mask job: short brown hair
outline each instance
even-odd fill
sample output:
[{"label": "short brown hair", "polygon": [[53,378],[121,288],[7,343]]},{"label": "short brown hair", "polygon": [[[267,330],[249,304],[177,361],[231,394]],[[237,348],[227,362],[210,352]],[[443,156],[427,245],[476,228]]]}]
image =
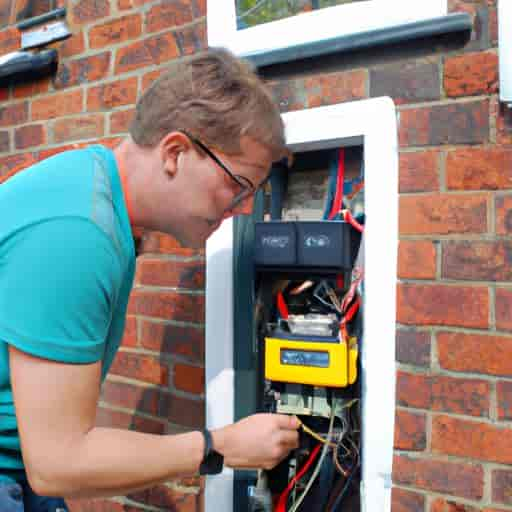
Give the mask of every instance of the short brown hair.
[{"label": "short brown hair", "polygon": [[274,160],[278,160],[287,154],[285,145],[284,128],[280,113],[264,83],[258,78],[248,63],[237,58],[225,49],[211,49],[186,59],[172,62],[166,71],[150,86],[137,103],[136,114],[130,129],[131,138],[140,146],[153,147],[168,133],[174,130],[185,130],[204,142],[228,154],[240,154],[240,139],[244,136],[249,136],[269,149]]}]

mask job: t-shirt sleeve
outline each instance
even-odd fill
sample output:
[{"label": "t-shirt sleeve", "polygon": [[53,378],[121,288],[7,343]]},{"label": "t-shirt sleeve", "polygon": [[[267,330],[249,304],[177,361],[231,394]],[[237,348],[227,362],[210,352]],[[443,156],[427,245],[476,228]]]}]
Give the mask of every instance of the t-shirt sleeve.
[{"label": "t-shirt sleeve", "polygon": [[53,219],[28,227],[10,237],[0,245],[0,339],[27,353],[47,359],[72,363],[92,363],[102,358],[122,275],[120,262],[113,243],[105,233],[91,221],[78,217]]}]

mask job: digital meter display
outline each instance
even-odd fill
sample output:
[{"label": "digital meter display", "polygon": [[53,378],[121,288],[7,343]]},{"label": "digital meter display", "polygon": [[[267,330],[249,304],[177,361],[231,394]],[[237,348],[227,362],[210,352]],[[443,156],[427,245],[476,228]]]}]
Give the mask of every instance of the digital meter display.
[{"label": "digital meter display", "polygon": [[281,364],[285,365],[304,366],[323,368],[329,368],[329,352],[296,350],[288,349],[281,349]]}]

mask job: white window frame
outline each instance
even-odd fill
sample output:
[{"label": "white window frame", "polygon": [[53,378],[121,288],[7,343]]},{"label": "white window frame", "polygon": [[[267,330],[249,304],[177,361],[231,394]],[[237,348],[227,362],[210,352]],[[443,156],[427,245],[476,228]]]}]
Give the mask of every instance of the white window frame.
[{"label": "white window frame", "polygon": [[[361,357],[363,386],[361,510],[367,512],[389,512],[391,508],[391,481],[395,408],[395,383],[396,377],[395,336],[398,226],[398,148],[396,110],[391,98],[378,98],[298,111],[283,114],[288,145],[292,151],[305,151],[364,144],[365,194],[365,280],[363,336]],[[235,417],[234,398],[233,246],[233,222],[228,218],[208,240],[206,248],[206,352],[205,361],[206,383],[206,427],[213,429],[232,423]],[[205,512],[233,512],[233,471],[226,468],[221,475],[207,478],[205,490]]]},{"label": "white window frame", "polygon": [[238,56],[247,57],[283,49],[331,39],[341,36],[346,36],[434,18],[446,15],[448,11],[447,0],[370,0],[320,9],[241,30],[237,30],[235,0],[207,0],[207,23],[208,45],[212,47],[226,47]]}]

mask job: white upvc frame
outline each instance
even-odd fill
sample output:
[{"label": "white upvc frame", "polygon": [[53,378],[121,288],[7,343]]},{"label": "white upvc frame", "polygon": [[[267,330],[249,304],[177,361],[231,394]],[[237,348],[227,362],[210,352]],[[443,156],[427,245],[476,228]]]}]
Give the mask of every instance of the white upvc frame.
[{"label": "white upvc frame", "polygon": [[[365,256],[364,333],[361,356],[363,385],[361,510],[367,512],[389,512],[391,508],[391,480],[395,407],[395,336],[398,224],[398,149],[396,111],[392,100],[388,98],[372,99],[304,110],[283,114],[288,146],[293,151],[304,151],[360,144],[364,145],[365,191]],[[233,313],[233,222],[227,219],[206,243],[206,427],[212,429],[234,422]],[[226,468],[221,475],[207,478],[205,490],[205,512],[233,512],[233,472]]]},{"label": "white upvc frame", "polygon": [[341,36],[361,33],[443,16],[448,13],[447,0],[370,0],[320,9],[241,30],[237,30],[235,0],[207,0],[207,23],[208,45],[212,47],[226,47],[237,55],[245,57],[331,39]]}]

